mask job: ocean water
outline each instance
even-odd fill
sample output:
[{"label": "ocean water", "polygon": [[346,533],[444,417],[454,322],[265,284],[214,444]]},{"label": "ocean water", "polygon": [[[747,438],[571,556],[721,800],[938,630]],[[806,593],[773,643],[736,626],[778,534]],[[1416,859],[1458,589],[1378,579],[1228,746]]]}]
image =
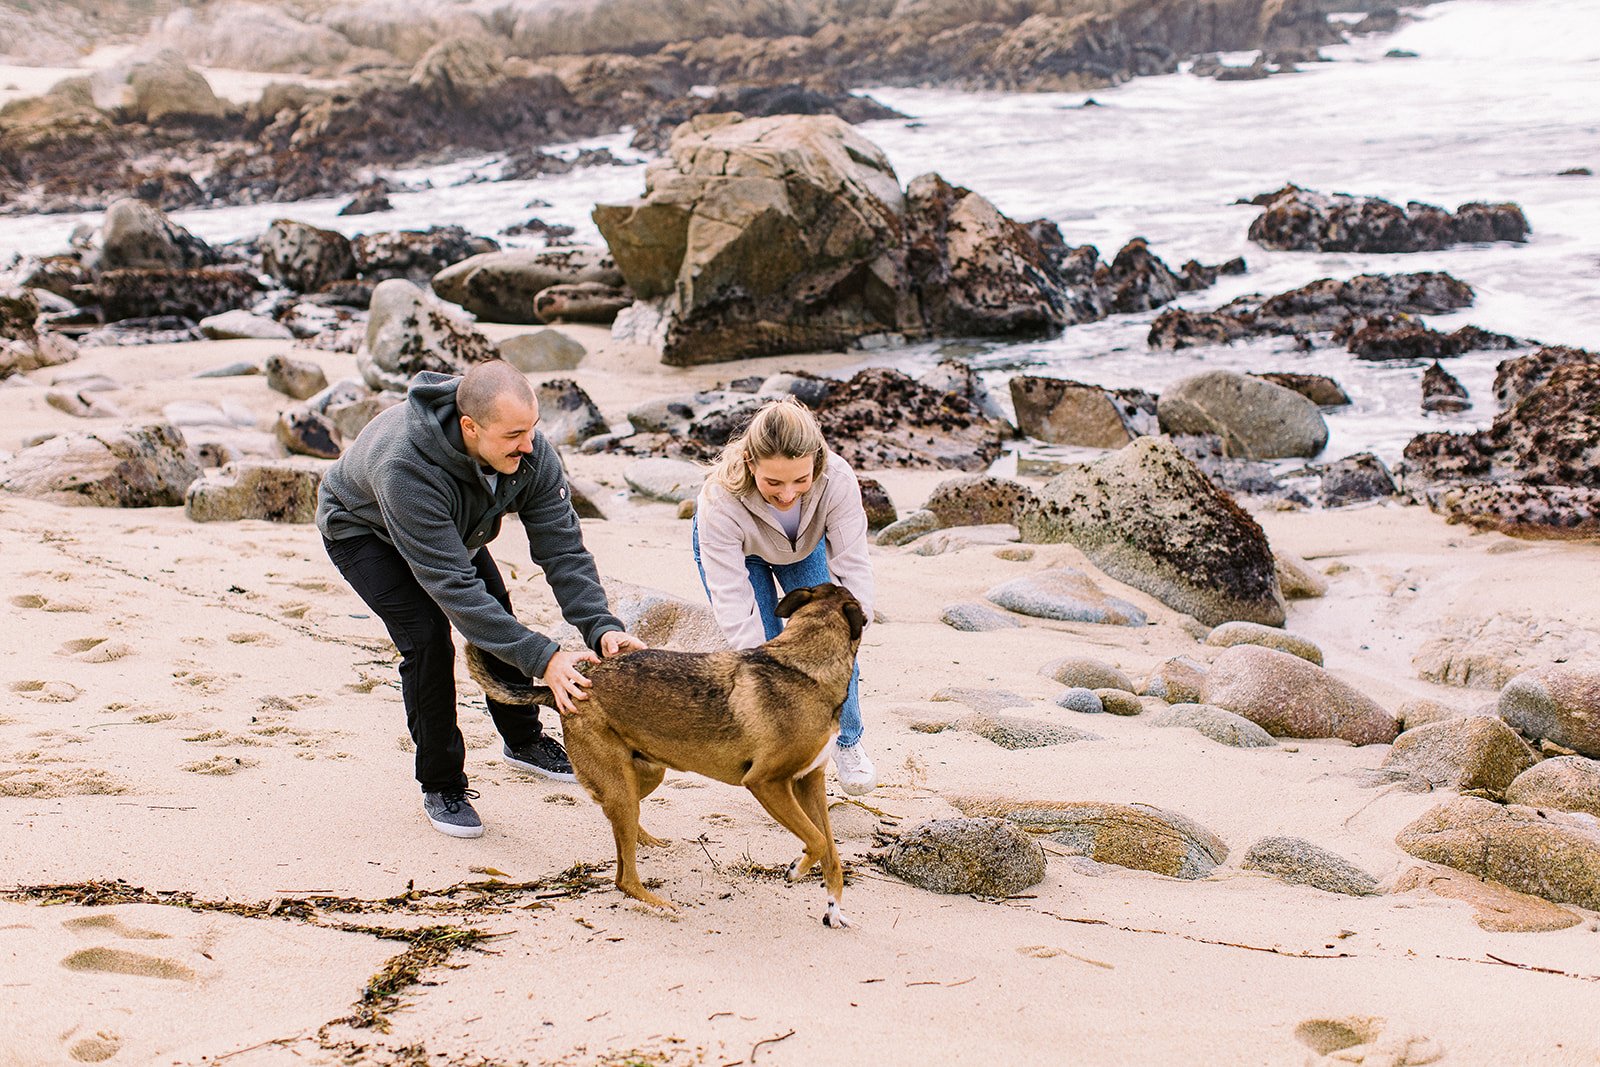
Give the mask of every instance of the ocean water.
[{"label": "ocean water", "polygon": [[[1558,176],[1569,167],[1600,169],[1600,4],[1590,0],[1456,0],[1421,9],[1399,32],[1323,50],[1333,61],[1261,81],[1224,83],[1180,73],[1084,94],[1010,94],[881,88],[871,93],[911,118],[863,124],[861,131],[885,150],[903,182],[930,171],[981,193],[1014,219],[1051,218],[1072,244],[1094,243],[1106,259],[1135,235],[1174,266],[1191,257],[1213,264],[1242,254],[1250,270],[1178,302],[1206,309],[1248,292],[1276,293],[1321,277],[1445,269],[1476,289],[1476,305],[1429,321],[1445,331],[1467,323],[1532,340],[1600,348],[1600,176]],[[1392,462],[1417,431],[1484,427],[1494,415],[1490,384],[1503,352],[1472,353],[1445,364],[1469,389],[1476,406],[1460,415],[1424,415],[1420,409],[1421,366],[1358,361],[1339,347],[1301,354],[1283,339],[1169,352],[1150,350],[1144,342],[1154,311],[1070,328],[1058,339],[1015,343],[983,342],[973,361],[1003,401],[1006,379],[1020,371],[1154,390],[1204,369],[1293,370],[1332,375],[1355,402],[1328,415],[1331,436],[1325,459],[1370,450]],[[577,227],[576,241],[599,241],[588,214],[594,203],[631,198],[642,191],[644,159],[626,148],[627,133],[576,147],[605,146],[637,163],[527,181],[491,182],[499,164],[492,157],[388,175],[416,188],[390,196],[396,211],[374,216],[338,218],[339,199],[176,212],[177,221],[212,242],[256,236],[275,218],[291,217],[349,233],[455,223],[490,236],[532,216]],[[1291,181],[1307,188],[1427,202],[1453,209],[1472,200],[1513,201],[1523,206],[1534,232],[1528,243],[1482,245],[1398,256],[1269,252],[1247,242],[1246,228],[1260,209],[1234,202]],[[0,218],[0,263],[8,251],[42,254],[62,249],[75,225],[99,215]],[[890,363],[914,372],[938,360],[940,344],[864,353],[862,365]],[[1417,58],[1385,58],[1390,48],[1414,51]],[[537,238],[501,238],[507,245],[538,244]]]}]

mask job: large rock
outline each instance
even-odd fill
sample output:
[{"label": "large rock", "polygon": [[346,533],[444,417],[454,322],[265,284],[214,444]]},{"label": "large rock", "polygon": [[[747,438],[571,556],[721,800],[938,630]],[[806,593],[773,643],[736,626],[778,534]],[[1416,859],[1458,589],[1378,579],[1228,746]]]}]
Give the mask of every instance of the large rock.
[{"label": "large rock", "polygon": [[1579,914],[1539,897],[1517,891],[1493,881],[1487,881],[1462,871],[1436,867],[1415,867],[1396,878],[1389,891],[1396,894],[1420,890],[1426,890],[1447,899],[1461,900],[1473,906],[1475,922],[1483,929],[1495,932],[1529,933],[1567,929],[1583,921]]},{"label": "large rock", "polygon": [[184,122],[219,119],[225,114],[226,106],[217,96],[203,75],[191,68],[176,53],[164,52],[151,62],[137,65],[129,72],[128,81],[132,97],[129,111],[132,116],[152,125],[175,121]]},{"label": "large rock", "polygon": [[412,376],[425,370],[449,374],[463,374],[470,364],[497,357],[499,351],[479,330],[455,317],[416,286],[399,278],[382,281],[373,291],[366,338],[366,351],[357,363],[363,378],[372,389],[404,392]]},{"label": "large rock", "polygon": [[690,462],[665,458],[647,458],[630,463],[623,471],[624,479],[631,489],[650,499],[676,503],[696,499],[707,475],[706,469]]},{"label": "large rock", "polygon": [[483,321],[534,324],[547,321],[536,312],[535,296],[553,286],[590,282],[617,288],[623,284],[622,276],[605,249],[580,247],[553,249],[518,249],[478,254],[439,271],[432,279],[432,289],[442,299],[460,305]]},{"label": "large rock", "polygon": [[1392,742],[1398,733],[1398,721],[1374,701],[1321,668],[1290,654],[1252,645],[1236,645],[1221,652],[1214,661],[1202,687],[1202,701],[1242,715],[1279,737],[1306,738],[1339,738],[1358,745]]},{"label": "large rock", "polygon": [[1483,791],[1496,795],[1502,794],[1518,775],[1533,765],[1537,758],[1530,747],[1498,718],[1487,716],[1465,716],[1441,721],[1407,730],[1396,738],[1382,767],[1419,775],[1433,787]]},{"label": "large rock", "polygon": [[922,508],[935,514],[941,527],[972,526],[1001,523],[1014,525],[1019,508],[1032,497],[1032,491],[1027,486],[1013,480],[984,474],[962,476],[944,481],[935,487]]},{"label": "large rock", "polygon": [[75,343],[60,334],[38,332],[36,326],[40,310],[37,298],[28,288],[0,290],[0,379],[48,366],[58,365],[76,358],[79,352]]},{"label": "large rock", "polygon": [[1025,542],[1073,542],[1105,573],[1195,617],[1208,627],[1236,619],[1279,626],[1285,617],[1271,549],[1260,526],[1196,468],[1169,439],[1146,436],[1092,464],[1071,466],[1036,492],[1036,501],[1019,513],[1017,525]]},{"label": "large rock", "polygon": [[982,471],[998,458],[1007,429],[1004,424],[985,416],[970,400],[956,394],[938,392],[891,368],[874,367],[859,372],[846,382],[834,384],[815,414],[830,445],[858,471],[900,467]]},{"label": "large rock", "polygon": [[1536,807],[1586,813],[1600,818],[1600,762],[1579,756],[1565,756],[1545,760],[1523,771],[1504,792],[1507,803]]},{"label": "large rock", "polygon": [[1269,836],[1259,840],[1250,847],[1241,865],[1244,869],[1261,871],[1293,884],[1307,885],[1327,892],[1358,896],[1371,895],[1377,893],[1377,882],[1375,878],[1340,856],[1300,838],[1285,836]]},{"label": "large rock", "polygon": [[169,220],[161,210],[141,200],[123,199],[110,204],[101,228],[101,268],[105,270],[159,268],[185,269],[203,267],[217,262],[217,256],[205,242]]},{"label": "large rock", "polygon": [[1600,910],[1600,829],[1587,817],[1516,806],[1504,807],[1476,797],[1458,797],[1430,810],[1402,830],[1396,840],[1401,848],[1420,859],[1448,866],[1554,902]]},{"label": "large rock", "polygon": [[1414,203],[1402,207],[1381,199],[1343,194],[1324,195],[1290,185],[1266,205],[1266,211],[1249,225],[1248,238],[1266,248],[1283,251],[1398,253],[1438,250],[1462,242],[1505,241],[1523,243],[1530,229],[1523,213],[1515,204],[1464,203],[1455,214],[1434,206]]},{"label": "large rock", "polygon": [[1146,679],[1141,691],[1145,695],[1152,696],[1174,705],[1199,704],[1209,670],[1206,666],[1187,656],[1176,656],[1163,661],[1154,668]]},{"label": "large rock", "polygon": [[260,243],[264,271],[288,288],[301,292],[314,292],[331,282],[356,277],[356,263],[350,241],[342,234],[293,220],[278,219],[269,226]]},{"label": "large rock", "polygon": [[1206,635],[1204,644],[1215,647],[1229,647],[1242,644],[1248,644],[1271,648],[1294,655],[1318,666],[1323,666],[1323,655],[1321,649],[1309,639],[1280,629],[1255,623],[1235,621],[1222,624]]},{"label": "large rock", "polygon": [[1219,370],[1206,372],[1174,382],[1159,396],[1158,413],[1161,431],[1171,434],[1215,434],[1221,438],[1225,455],[1253,459],[1314,456],[1327,444],[1328,428],[1318,406],[1297,392],[1248,375]]},{"label": "large rock", "polygon": [[1091,802],[1020,801],[956,797],[951,802],[968,816],[997,816],[1032,833],[1049,835],[1050,839],[1096,861],[1186,879],[1203,878],[1228,858],[1228,848],[1217,836],[1187,816],[1148,805]]},{"label": "large rock", "polygon": [[1020,375],[1010,379],[1009,385],[1019,431],[1024,435],[1053,443],[1108,449],[1121,448],[1138,435],[1155,432],[1156,427],[1147,409],[1148,393],[1125,397],[1127,390],[1117,392],[1065,379]]},{"label": "large rock", "polygon": [[193,521],[202,522],[253,519],[284,523],[309,523],[314,521],[322,470],[321,466],[243,462],[227,464],[219,470],[208,472],[189,486],[184,503],[186,515]]},{"label": "large rock", "polygon": [[1144,626],[1147,620],[1145,613],[1135,605],[1105,593],[1083,572],[1073,568],[1059,567],[1030,576],[1011,580],[993,588],[985,594],[987,599],[999,606],[1020,614],[1060,621],[1085,622],[1109,625]]},{"label": "large rock", "polygon": [[271,318],[242,309],[235,309],[201,319],[197,324],[200,331],[207,338],[221,340],[250,339],[291,341],[295,339],[294,331]]},{"label": "large rock", "polygon": [[1396,495],[1398,490],[1392,475],[1382,460],[1372,453],[1358,453],[1321,467],[1321,500],[1325,507],[1338,507]]},{"label": "large rock", "polygon": [[575,446],[592,437],[608,432],[609,427],[599,409],[577,383],[570,379],[555,379],[536,386],[540,416],[539,429],[550,442],[560,447]]},{"label": "large rock", "polygon": [[246,308],[257,300],[263,287],[256,275],[247,268],[235,266],[216,266],[195,269],[147,268],[107,270],[96,279],[94,293],[105,322],[172,316],[197,321],[232,310]]},{"label": "large rock", "polygon": [[884,859],[885,870],[915,886],[941,893],[968,893],[998,897],[1012,896],[1042,882],[1046,867],[1043,850],[1030,834],[996,818],[938,819],[917,825],[901,835]]},{"label": "large rock", "polygon": [[617,331],[654,346],[668,364],[685,365],[758,355],[837,348],[865,335],[898,327],[899,239],[905,203],[895,174],[883,152],[834,116],[785,116],[744,120],[738,115],[700,116],[674,131],[666,156],[647,168],[643,199],[596,207],[592,214],[626,282],[641,302],[618,318]]},{"label": "large rock", "polygon": [[1045,663],[1038,672],[1066,686],[1094,690],[1107,688],[1131,692],[1136,691],[1134,685],[1127,675],[1115,667],[1095,659],[1078,656],[1068,656]]},{"label": "large rock", "polygon": [[580,282],[553,285],[538,292],[533,300],[534,314],[545,323],[568,322],[608,324],[613,322],[618,314],[634,302],[633,294],[626,287],[595,282]]},{"label": "large rock", "polygon": [[1499,714],[1514,728],[1527,737],[1548,740],[1588,757],[1600,759],[1600,668],[1590,664],[1554,664],[1529,670],[1511,679],[1501,691],[1498,703]]},{"label": "large rock", "polygon": [[1199,703],[1176,703],[1150,717],[1150,725],[1161,728],[1191,728],[1213,741],[1230,747],[1245,748],[1275,747],[1276,743],[1264,729],[1244,717],[1221,708]]},{"label": "large rock", "polygon": [[378,280],[402,278],[424,287],[443,269],[477,255],[498,250],[498,243],[489,238],[472,235],[461,226],[442,226],[420,231],[385,231],[357,236],[351,243],[359,274],[364,278]]},{"label": "large rock", "polygon": [[202,472],[182,433],[170,424],[160,423],[91,433],[63,433],[35,446],[21,450],[0,467],[0,489],[26,496],[53,500],[62,503],[122,507],[180,506],[190,485]]},{"label": "large rock", "polygon": [[298,400],[305,400],[314,396],[328,386],[325,372],[319,364],[305,360],[296,360],[280,355],[269,356],[265,364],[266,375],[269,388]]},{"label": "large rock", "polygon": [[528,334],[520,334],[499,342],[498,348],[501,358],[525,373],[541,373],[555,371],[569,371],[578,367],[587,354],[586,348],[579,342],[556,330],[547,329]]}]

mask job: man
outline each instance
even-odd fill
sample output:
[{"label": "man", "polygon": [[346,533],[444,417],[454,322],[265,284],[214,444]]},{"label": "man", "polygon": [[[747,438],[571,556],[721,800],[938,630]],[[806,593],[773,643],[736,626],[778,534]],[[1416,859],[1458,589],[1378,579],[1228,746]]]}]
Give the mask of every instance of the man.
[{"label": "man", "polygon": [[[380,413],[327,472],[320,486],[317,519],[329,556],[362,599],[381,618],[401,655],[402,691],[426,816],[439,831],[455,837],[479,837],[483,830],[464,771],[465,746],[457,724],[452,627],[488,654],[494,674],[518,685],[536,677],[552,690],[559,710],[570,711],[590,684],[577,665],[598,659],[591,651],[571,653],[520,623],[512,613],[508,591],[486,546],[498,534],[504,514],[515,514],[526,528],[533,560],[543,570],[567,621],[578,629],[587,647],[607,657],[644,647],[613,615],[582,537],[557,452],[536,430],[538,403],[523,374],[499,360],[476,364],[461,378],[423,371],[414,378],[405,402]],[[564,749],[542,732],[537,709],[488,702],[488,710],[503,741],[503,759],[514,767],[566,782],[575,780]]]}]

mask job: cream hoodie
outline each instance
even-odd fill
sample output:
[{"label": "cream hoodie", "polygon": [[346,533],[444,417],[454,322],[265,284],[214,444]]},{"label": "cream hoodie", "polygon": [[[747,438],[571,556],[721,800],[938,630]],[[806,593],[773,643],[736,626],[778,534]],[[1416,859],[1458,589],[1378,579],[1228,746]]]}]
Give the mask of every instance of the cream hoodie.
[{"label": "cream hoodie", "polygon": [[867,546],[867,521],[856,476],[847,462],[829,450],[823,472],[796,505],[802,509],[797,537],[792,543],[762,497],[754,488],[743,497],[733,495],[713,480],[708,480],[699,494],[696,513],[701,560],[716,620],[734,649],[752,648],[767,640],[744,559],[755,555],[774,565],[795,564],[807,558],[826,537],[828,566],[834,581],[848,589],[860,603],[869,621],[873,615],[874,584]]}]

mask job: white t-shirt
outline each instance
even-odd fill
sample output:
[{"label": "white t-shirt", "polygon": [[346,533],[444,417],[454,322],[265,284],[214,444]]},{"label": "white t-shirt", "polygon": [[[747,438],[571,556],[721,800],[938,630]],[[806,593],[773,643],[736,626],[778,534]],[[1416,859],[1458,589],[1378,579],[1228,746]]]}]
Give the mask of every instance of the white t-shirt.
[{"label": "white t-shirt", "polygon": [[788,510],[781,510],[768,502],[767,506],[774,516],[790,541],[794,541],[799,531],[802,510],[797,499]]}]

